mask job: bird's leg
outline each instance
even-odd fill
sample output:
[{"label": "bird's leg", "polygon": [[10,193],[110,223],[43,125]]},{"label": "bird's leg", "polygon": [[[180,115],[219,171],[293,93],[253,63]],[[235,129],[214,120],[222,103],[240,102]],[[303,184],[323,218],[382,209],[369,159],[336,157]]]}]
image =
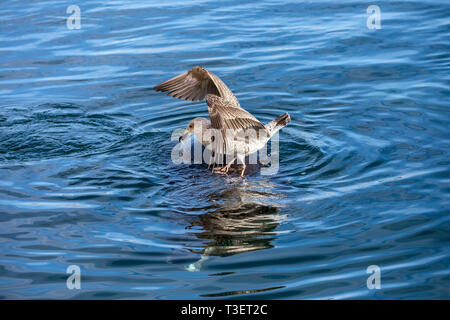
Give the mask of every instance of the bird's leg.
[{"label": "bird's leg", "polygon": [[245,160],[245,156],[243,155],[242,155],[238,156],[238,157],[243,166],[240,176],[243,177],[244,177],[244,173],[246,168]]},{"label": "bird's leg", "polygon": [[232,160],[223,167],[221,168],[214,168],[213,171],[217,173],[226,174],[228,171],[233,162],[237,159],[236,158],[235,156]]},{"label": "bird's leg", "polygon": [[243,162],[243,166],[240,176],[243,177],[244,177],[244,173],[246,168],[246,166],[245,162]]}]

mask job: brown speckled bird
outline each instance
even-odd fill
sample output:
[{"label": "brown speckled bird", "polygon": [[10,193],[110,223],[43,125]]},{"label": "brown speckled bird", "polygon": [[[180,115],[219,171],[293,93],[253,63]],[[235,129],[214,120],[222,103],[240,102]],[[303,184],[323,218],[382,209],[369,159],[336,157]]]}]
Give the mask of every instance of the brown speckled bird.
[{"label": "brown speckled bird", "polygon": [[206,99],[210,120],[203,118],[196,118],[191,120],[183,134],[180,138],[180,142],[192,134],[196,135],[203,145],[211,151],[214,158],[223,159],[223,155],[230,155],[233,159],[221,168],[213,168],[214,172],[225,174],[237,158],[244,165],[240,175],[243,176],[245,171],[245,156],[260,150],[276,132],[290,122],[290,115],[287,112],[265,125],[264,125],[251,114],[241,107],[237,99],[231,91],[218,76],[204,68],[197,66],[190,70],[168,80],[154,87],[155,91],[168,92],[167,94],[180,99],[195,101]]}]

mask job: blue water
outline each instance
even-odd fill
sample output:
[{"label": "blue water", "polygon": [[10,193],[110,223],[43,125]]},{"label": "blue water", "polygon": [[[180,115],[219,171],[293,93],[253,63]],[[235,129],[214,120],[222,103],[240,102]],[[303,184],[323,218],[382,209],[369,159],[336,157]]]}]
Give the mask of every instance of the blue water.
[{"label": "blue water", "polygon": [[[450,30],[448,1],[226,1],[7,1],[0,8],[0,298],[37,298],[240,299],[450,299],[450,160],[449,110]],[[243,106],[264,123],[287,111],[293,121],[279,133],[280,166],[277,175],[262,175],[259,167],[242,180],[235,174],[220,176],[212,174],[205,164],[177,165],[170,160],[176,141],[170,141],[173,130],[185,127],[193,117],[208,115],[205,103],[181,101],[151,90],[154,85],[200,64],[219,75],[237,96]],[[75,4],[81,8],[81,29],[68,29],[66,7]],[[68,290],[66,269],[73,264],[81,269],[81,289]],[[377,4],[381,11],[381,29],[367,28],[367,6]],[[381,289],[367,289],[367,270],[370,265],[380,266]]]}]

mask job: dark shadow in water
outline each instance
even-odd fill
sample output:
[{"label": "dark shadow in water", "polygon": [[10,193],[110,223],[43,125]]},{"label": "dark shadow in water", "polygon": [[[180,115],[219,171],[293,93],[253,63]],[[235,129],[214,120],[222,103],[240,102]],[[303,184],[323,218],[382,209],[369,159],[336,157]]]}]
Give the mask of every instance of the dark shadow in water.
[{"label": "dark shadow in water", "polygon": [[202,254],[200,260],[186,267],[187,271],[199,271],[203,263],[210,256],[228,256],[240,253],[275,247],[272,243],[277,234],[276,230],[282,218],[279,213],[281,209],[272,201],[281,196],[270,191],[274,186],[265,182],[252,182],[251,185],[241,181],[228,186],[225,190],[217,191],[211,193],[208,200],[213,204],[209,208],[209,212],[200,215],[186,228],[201,227],[202,231],[194,234],[205,243],[205,248],[201,250],[191,250],[191,252]]}]

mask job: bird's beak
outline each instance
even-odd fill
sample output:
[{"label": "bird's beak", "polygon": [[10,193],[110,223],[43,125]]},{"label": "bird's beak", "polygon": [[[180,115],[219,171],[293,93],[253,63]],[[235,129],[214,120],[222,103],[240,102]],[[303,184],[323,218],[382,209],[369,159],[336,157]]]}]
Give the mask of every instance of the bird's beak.
[{"label": "bird's beak", "polygon": [[191,133],[189,131],[185,130],[181,136],[179,137],[179,141],[180,143],[184,141],[187,137],[189,137]]}]

